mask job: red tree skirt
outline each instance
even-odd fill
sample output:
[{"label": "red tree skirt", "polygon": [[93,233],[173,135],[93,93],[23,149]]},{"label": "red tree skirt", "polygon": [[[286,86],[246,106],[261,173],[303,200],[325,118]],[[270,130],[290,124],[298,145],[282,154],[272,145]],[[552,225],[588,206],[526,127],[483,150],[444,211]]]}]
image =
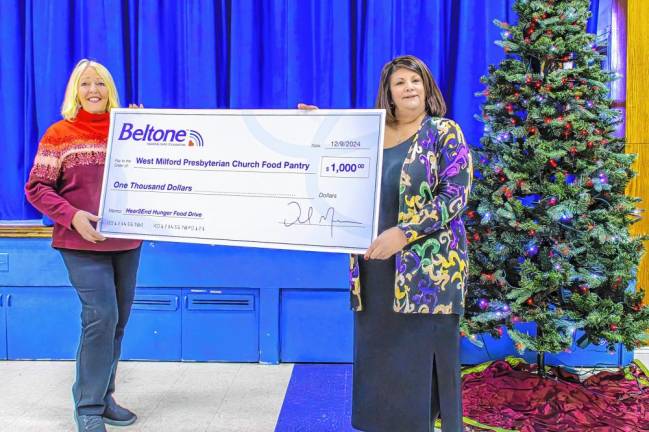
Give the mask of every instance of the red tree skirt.
[{"label": "red tree skirt", "polygon": [[520,359],[508,359],[478,366],[465,371],[463,375],[463,397],[465,421],[469,424],[492,430],[511,430],[525,432],[605,432],[622,431],[626,432],[649,431],[649,373],[640,362],[636,362],[617,372],[600,372],[581,382],[578,376],[570,374],[559,368],[550,368],[547,378],[541,378],[535,373],[536,366],[527,364]]}]

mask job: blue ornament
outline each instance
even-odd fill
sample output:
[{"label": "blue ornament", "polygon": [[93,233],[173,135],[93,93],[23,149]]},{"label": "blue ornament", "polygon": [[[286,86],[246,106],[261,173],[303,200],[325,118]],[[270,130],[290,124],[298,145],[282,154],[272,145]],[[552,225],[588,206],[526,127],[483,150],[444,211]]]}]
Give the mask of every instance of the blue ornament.
[{"label": "blue ornament", "polygon": [[517,197],[517,198],[521,203],[524,207],[533,209],[534,208],[535,208],[541,197],[539,194],[532,194],[521,197]]},{"label": "blue ornament", "polygon": [[576,176],[573,174],[568,174],[565,179],[565,183],[569,185],[570,185],[574,184],[576,180]]},{"label": "blue ornament", "polygon": [[538,245],[535,241],[530,241],[526,246],[525,252],[527,256],[528,256],[532,257],[537,255],[539,250],[539,246]]}]

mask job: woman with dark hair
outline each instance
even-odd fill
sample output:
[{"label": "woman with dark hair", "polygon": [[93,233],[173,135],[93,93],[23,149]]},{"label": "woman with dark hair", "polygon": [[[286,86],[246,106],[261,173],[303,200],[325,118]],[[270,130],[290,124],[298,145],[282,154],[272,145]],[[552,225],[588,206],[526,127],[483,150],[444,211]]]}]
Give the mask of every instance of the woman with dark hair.
[{"label": "woman with dark hair", "polygon": [[[387,110],[384,144],[378,236],[361,259],[352,255],[350,271],[352,306],[355,311],[352,423],[355,428],[370,432],[430,432],[437,417],[441,415],[443,432],[463,431],[459,351],[460,336],[459,320],[464,311],[464,293],[468,267],[466,236],[461,214],[467,203],[472,179],[472,162],[470,152],[459,125],[443,116],[446,110],[445,102],[427,66],[415,56],[399,56],[383,66],[375,107]],[[311,109],[316,107],[300,104],[298,108]]]},{"label": "woman with dark hair", "polygon": [[107,239],[96,230],[93,224],[99,219],[97,214],[106,155],[110,110],[119,106],[117,91],[111,73],[100,63],[84,59],[76,65],[69,78],[61,111],[63,119],[50,126],[41,139],[32,169],[25,190],[28,201],[55,222],[51,246],[60,251],[72,285],[76,290],[82,306],[81,319],[82,327],[76,362],[76,379],[73,386],[74,414],[79,432],[106,432],[105,424],[124,426],[134,423],[137,415],[115,403],[113,396],[116,371],[121,349],[121,344],[134,296],[141,240]]},{"label": "woman with dark hair", "polygon": [[379,235],[369,247],[362,260],[351,257],[352,300],[355,311],[354,344],[354,374],[352,424],[357,428],[368,431],[432,431],[436,417],[441,414],[443,432],[463,431],[459,351],[459,320],[464,310],[464,291],[468,268],[466,237],[461,214],[467,203],[472,179],[472,164],[470,152],[459,125],[443,117],[446,110],[445,102],[429,70],[423,62],[414,56],[401,56],[390,61],[383,68],[375,107],[386,109],[386,117],[379,225]]}]

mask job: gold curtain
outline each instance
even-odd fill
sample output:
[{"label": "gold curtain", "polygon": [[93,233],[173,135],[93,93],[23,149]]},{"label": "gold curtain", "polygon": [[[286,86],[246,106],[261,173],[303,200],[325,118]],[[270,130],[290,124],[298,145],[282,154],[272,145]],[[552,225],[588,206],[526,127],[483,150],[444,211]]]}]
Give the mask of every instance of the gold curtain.
[{"label": "gold curtain", "polygon": [[[640,208],[644,211],[642,220],[633,226],[632,230],[633,234],[649,233],[649,32],[646,27],[649,20],[649,1],[645,0],[618,1],[618,6],[627,6],[627,16],[626,103],[626,148],[628,153],[634,153],[638,155],[634,168],[638,174],[628,187],[627,193],[641,198]],[[645,304],[649,304],[649,242],[645,242],[646,253],[638,270],[637,281],[637,286],[646,290]]]}]

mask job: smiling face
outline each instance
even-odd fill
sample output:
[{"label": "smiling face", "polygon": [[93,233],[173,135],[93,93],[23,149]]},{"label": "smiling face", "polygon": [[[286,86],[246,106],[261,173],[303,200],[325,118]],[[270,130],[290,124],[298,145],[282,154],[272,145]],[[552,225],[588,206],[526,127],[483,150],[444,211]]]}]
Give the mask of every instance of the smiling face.
[{"label": "smiling face", "polygon": [[104,81],[97,72],[94,67],[88,66],[80,77],[77,89],[79,102],[84,110],[89,113],[98,114],[106,112],[108,103],[108,89]]},{"label": "smiling face", "polygon": [[398,68],[390,77],[390,92],[395,108],[395,114],[397,118],[401,114],[407,113],[418,114],[425,111],[426,95],[423,81],[421,76],[416,72],[403,68]]}]

